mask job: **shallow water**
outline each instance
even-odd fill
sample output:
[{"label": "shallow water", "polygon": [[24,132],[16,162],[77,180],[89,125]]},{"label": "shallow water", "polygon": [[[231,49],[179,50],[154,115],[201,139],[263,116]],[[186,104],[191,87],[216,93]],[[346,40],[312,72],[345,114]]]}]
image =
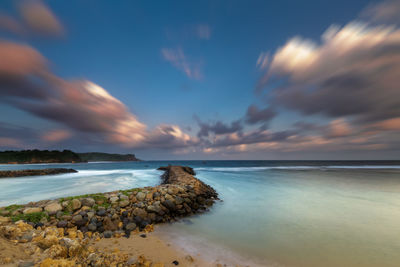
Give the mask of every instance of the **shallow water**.
[{"label": "shallow water", "polygon": [[[400,162],[333,162],[229,161],[195,162],[170,162],[174,164],[185,164],[195,168],[198,178],[211,185],[218,191],[223,202],[219,202],[207,213],[186,219],[182,222],[161,227],[161,231],[178,245],[193,255],[198,253],[225,261],[234,260],[251,265],[302,266],[400,266]],[[154,169],[169,162],[131,162],[123,163],[63,164],[55,167],[71,167],[80,171],[76,174],[23,178],[0,179],[0,206],[17,202],[22,203],[34,200],[144,186],[158,184],[160,172]],[[19,165],[7,166],[1,165],[0,169],[45,168],[50,165]]]}]

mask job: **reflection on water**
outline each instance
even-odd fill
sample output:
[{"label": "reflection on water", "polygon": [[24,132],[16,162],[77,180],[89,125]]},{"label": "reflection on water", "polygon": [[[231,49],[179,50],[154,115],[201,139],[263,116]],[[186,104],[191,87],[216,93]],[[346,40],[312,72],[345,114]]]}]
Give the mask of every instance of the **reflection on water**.
[{"label": "reflection on water", "polygon": [[[198,177],[215,187],[224,201],[213,208],[210,213],[194,217],[191,224],[173,224],[164,228],[165,233],[175,239],[182,247],[192,249],[191,244],[197,244],[197,249],[201,249],[203,254],[226,254],[227,247],[241,255],[243,261],[249,263],[249,257],[262,265],[311,266],[399,266],[400,262],[400,177],[400,171],[395,169],[389,170],[342,169],[328,170],[315,169],[309,170],[254,170],[235,168],[214,170],[201,169],[198,173]],[[221,250],[208,249],[207,241],[221,245]],[[233,257],[228,254],[228,260]]]}]

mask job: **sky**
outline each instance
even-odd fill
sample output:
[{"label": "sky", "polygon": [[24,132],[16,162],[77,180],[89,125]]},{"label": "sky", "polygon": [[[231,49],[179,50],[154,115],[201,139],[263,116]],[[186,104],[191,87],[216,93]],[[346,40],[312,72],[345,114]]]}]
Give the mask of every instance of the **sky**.
[{"label": "sky", "polygon": [[143,159],[288,159],[400,159],[400,0],[372,1],[316,1],[141,1],[71,0],[67,1],[3,0],[0,4],[0,150],[41,149],[69,149],[79,152],[97,151],[134,154]]}]

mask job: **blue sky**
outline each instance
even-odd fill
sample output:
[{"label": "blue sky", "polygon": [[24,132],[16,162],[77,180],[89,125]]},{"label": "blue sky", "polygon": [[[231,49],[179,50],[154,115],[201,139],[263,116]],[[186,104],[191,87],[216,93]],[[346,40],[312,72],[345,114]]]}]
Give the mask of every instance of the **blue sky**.
[{"label": "blue sky", "polygon": [[[310,47],[307,42],[293,43],[295,47],[307,50],[316,46],[324,47],[321,37],[332,25],[338,25],[337,35],[353,22],[365,22],[369,28],[353,33],[360,35],[378,25],[389,25],[381,18],[390,19],[390,14],[381,15],[384,5],[399,6],[397,1],[167,1],[48,1],[1,1],[0,13],[22,26],[24,33],[17,33],[0,21],[0,41],[28,45],[46,59],[46,71],[51,70],[51,74],[65,81],[86,80],[100,86],[116,99],[143,125],[128,131],[138,131],[138,139],[115,138],[114,133],[101,126],[98,131],[88,131],[74,121],[89,119],[84,113],[90,102],[82,103],[80,116],[75,114],[65,115],[69,119],[62,120],[64,110],[56,109],[60,117],[54,118],[47,114],[25,107],[26,99],[0,101],[0,122],[6,129],[22,127],[30,128],[37,136],[24,136],[11,142],[4,129],[0,148],[69,148],[82,151],[97,150],[120,152],[132,151],[149,159],[167,158],[260,159],[303,158],[341,158],[344,154],[351,158],[365,158],[365,148],[345,145],[350,143],[369,145],[370,158],[391,158],[400,156],[397,144],[387,144],[380,140],[357,143],[353,139],[362,132],[370,133],[372,125],[379,123],[397,124],[398,112],[389,110],[393,103],[384,107],[386,113],[393,114],[375,119],[363,119],[359,112],[339,112],[327,110],[308,111],[291,103],[285,95],[280,101],[273,93],[277,90],[297,90],[305,84],[295,79],[306,65],[295,70],[286,68],[291,63],[273,63],[274,58],[279,58],[278,51],[297,37],[314,42]],[[56,24],[56,30],[40,29],[42,24],[30,19],[29,10],[22,5],[33,4],[51,14],[44,25]],[[246,124],[246,112],[252,104],[260,110],[269,108],[273,109],[274,117]],[[288,148],[286,142],[300,136],[325,138],[318,147]],[[264,136],[261,140],[228,143],[224,146],[217,145],[217,140],[243,138],[250,133]],[[330,128],[342,131],[341,141],[334,144],[326,142],[331,136],[325,132]],[[306,87],[325,92],[324,84],[335,76],[322,81],[306,83]],[[385,140],[396,140],[399,131],[393,129],[379,134]],[[297,129],[293,124],[306,122],[313,125],[313,133]],[[256,66],[260,55],[267,55],[268,67]],[[157,130],[160,125],[179,127],[180,137],[177,137],[176,130]],[[284,139],[274,141],[265,135],[286,133]],[[202,124],[209,128],[209,135],[199,136]],[[229,125],[236,120],[240,126],[233,130]],[[345,44],[336,44],[334,51],[340,51]],[[256,92],[257,84],[262,84],[263,92]],[[46,132],[60,138],[45,138]],[[306,141],[302,139],[292,143],[291,147]],[[324,53],[318,61],[328,61]],[[277,77],[278,83],[269,77],[273,74]],[[347,130],[353,123],[358,129]],[[119,119],[125,121],[125,112],[122,117],[114,114]],[[259,82],[268,75],[268,82]],[[3,99],[12,98],[5,93]],[[395,61],[392,70],[399,66]],[[73,110],[74,101],[68,104]],[[341,149],[331,149],[338,144]],[[36,104],[43,108],[43,101]],[[159,142],[172,143],[165,146]],[[226,131],[217,130],[224,126]],[[372,51],[365,51],[366,56]],[[371,15],[362,16],[366,12]]]}]

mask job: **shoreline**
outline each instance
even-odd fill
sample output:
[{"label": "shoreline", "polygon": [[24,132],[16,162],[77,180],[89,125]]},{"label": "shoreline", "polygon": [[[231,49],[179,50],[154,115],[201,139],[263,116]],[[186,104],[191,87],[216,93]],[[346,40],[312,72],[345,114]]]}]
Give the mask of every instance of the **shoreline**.
[{"label": "shoreline", "polygon": [[[7,247],[4,243],[10,241],[17,246],[30,247],[28,258],[33,258],[37,266],[57,266],[57,261],[62,260],[70,264],[85,263],[90,255],[85,252],[92,250],[98,254],[98,260],[109,260],[127,265],[128,257],[126,253],[119,257],[115,258],[113,253],[102,251],[102,247],[96,247],[93,242],[111,242],[106,240],[121,239],[128,240],[132,237],[141,236],[154,230],[153,225],[158,223],[173,222],[180,218],[207,211],[219,197],[216,191],[211,187],[194,177],[195,173],[192,168],[180,166],[159,167],[165,173],[161,176],[162,182],[157,186],[131,189],[51,200],[44,200],[23,205],[14,205],[0,208],[0,240],[3,247]],[[11,257],[6,253],[1,254],[0,263],[7,264],[16,260],[14,252],[10,252]],[[70,252],[73,242],[81,253]],[[169,256],[176,255],[177,250],[172,250]],[[160,244],[162,241],[154,235],[154,239]],[[124,249],[112,246],[119,251]],[[37,253],[48,258],[38,257]],[[170,266],[168,265],[151,265],[155,266]],[[151,245],[147,250],[152,250]],[[138,257],[135,261],[141,261]]]}]

